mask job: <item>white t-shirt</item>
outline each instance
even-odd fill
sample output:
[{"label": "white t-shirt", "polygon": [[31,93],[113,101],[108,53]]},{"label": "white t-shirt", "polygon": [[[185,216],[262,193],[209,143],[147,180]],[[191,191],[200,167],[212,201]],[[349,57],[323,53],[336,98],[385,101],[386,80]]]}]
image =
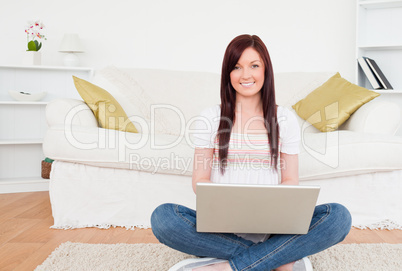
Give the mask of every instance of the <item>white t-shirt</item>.
[{"label": "white t-shirt", "polygon": [[[255,134],[251,133],[247,134],[231,133],[228,152],[227,163],[224,175],[222,175],[219,169],[219,158],[218,147],[219,142],[217,136],[220,118],[220,104],[206,109],[201,112],[200,117],[196,123],[196,128],[193,134],[195,147],[200,148],[214,148],[212,168],[210,180],[217,183],[267,184],[280,184],[278,173],[271,166],[271,158],[268,138],[267,134]],[[295,154],[299,154],[300,134],[300,128],[297,120],[293,112],[283,106],[278,106],[277,111],[277,117],[279,128],[279,153]],[[256,242],[265,241],[269,235],[262,234],[236,234],[246,239]]]}]

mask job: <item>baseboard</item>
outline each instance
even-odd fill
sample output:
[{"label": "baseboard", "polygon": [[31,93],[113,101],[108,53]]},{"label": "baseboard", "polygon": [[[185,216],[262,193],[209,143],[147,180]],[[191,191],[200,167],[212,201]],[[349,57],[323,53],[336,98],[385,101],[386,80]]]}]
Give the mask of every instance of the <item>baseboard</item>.
[{"label": "baseboard", "polygon": [[49,179],[33,178],[25,178],[27,179],[9,180],[1,180],[0,183],[0,194],[11,193],[31,192],[44,191],[48,191],[49,189]]}]

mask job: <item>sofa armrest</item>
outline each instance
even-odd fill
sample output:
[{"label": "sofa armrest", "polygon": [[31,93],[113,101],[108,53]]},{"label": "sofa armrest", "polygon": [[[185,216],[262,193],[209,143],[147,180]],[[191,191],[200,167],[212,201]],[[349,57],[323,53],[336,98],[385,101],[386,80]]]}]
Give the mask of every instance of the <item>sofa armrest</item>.
[{"label": "sofa armrest", "polygon": [[400,125],[401,119],[401,111],[400,107],[396,104],[391,102],[379,100],[373,100],[361,106],[356,112],[354,112],[351,116],[339,129],[342,130],[347,130],[356,132],[377,134],[390,135],[394,135],[398,129]]},{"label": "sofa armrest", "polygon": [[46,117],[47,123],[49,127],[62,124],[83,126],[92,127],[99,127],[98,123],[93,113],[84,101],[79,100],[75,99],[57,99],[52,101],[47,104],[46,109]]}]

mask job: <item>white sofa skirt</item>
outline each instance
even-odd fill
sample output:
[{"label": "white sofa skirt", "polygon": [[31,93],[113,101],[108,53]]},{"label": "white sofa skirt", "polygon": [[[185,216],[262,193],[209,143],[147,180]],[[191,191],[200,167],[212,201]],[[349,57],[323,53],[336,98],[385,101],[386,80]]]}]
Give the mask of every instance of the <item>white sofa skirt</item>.
[{"label": "white sofa skirt", "polygon": [[[191,177],[182,175],[156,174],[132,170],[108,168],[104,168],[68,162],[53,161],[50,177],[50,187],[49,191],[54,221],[52,228],[63,229],[90,227],[106,228],[120,226],[130,229],[151,227],[150,217],[154,209],[162,203],[176,203],[195,209],[195,195],[192,189]],[[300,181],[302,185],[321,185],[321,191],[317,204],[332,202],[338,202],[347,207],[352,214],[353,226],[360,228],[383,229],[402,229],[402,214],[401,210],[402,202],[402,170],[398,170],[320,180]]]}]

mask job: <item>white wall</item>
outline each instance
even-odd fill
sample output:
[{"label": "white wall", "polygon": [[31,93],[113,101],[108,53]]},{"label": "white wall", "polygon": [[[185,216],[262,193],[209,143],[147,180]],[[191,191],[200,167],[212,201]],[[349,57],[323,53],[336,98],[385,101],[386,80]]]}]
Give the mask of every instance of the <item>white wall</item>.
[{"label": "white wall", "polygon": [[79,34],[87,51],[80,55],[82,66],[89,66],[99,68],[112,64],[122,67],[137,67],[219,72],[225,48],[232,38],[243,33],[257,34],[266,44],[271,55],[275,71],[339,71],[343,77],[354,82],[356,62],[355,57],[355,1],[347,0],[289,0],[285,1],[273,0],[204,0],[200,1],[188,0],[75,0],[63,1],[55,0],[19,1],[0,0],[0,22],[2,26],[0,48],[0,64],[20,65],[26,46],[25,26],[28,19],[41,19],[47,27],[47,38],[42,47],[42,65],[61,65],[63,54],[57,51],[64,33],[75,32]]}]

